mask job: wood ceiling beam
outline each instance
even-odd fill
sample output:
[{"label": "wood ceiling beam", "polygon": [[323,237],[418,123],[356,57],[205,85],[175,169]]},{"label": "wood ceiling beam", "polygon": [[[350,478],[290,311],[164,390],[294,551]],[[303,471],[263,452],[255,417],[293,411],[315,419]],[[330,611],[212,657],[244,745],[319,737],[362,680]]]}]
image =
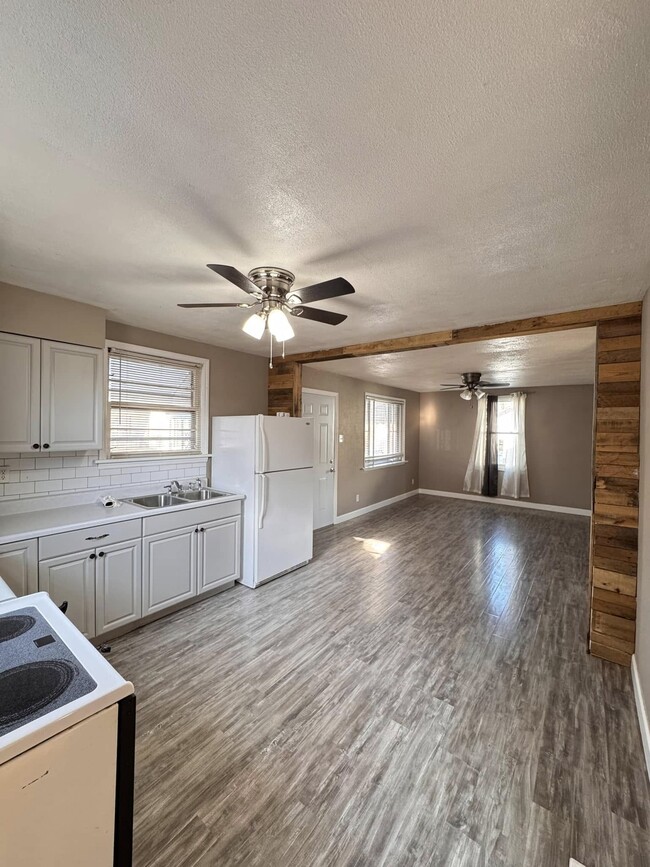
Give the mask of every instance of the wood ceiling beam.
[{"label": "wood ceiling beam", "polygon": [[516,320],[487,325],[445,330],[326,349],[288,355],[284,361],[303,363],[385,354],[450,345],[475,342],[483,340],[528,335],[595,326],[600,322],[641,315],[642,302],[638,301]]}]

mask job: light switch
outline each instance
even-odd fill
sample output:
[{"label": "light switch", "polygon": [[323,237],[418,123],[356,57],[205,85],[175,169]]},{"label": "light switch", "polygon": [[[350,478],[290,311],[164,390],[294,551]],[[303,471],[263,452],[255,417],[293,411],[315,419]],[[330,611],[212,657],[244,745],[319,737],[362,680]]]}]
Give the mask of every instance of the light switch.
[{"label": "light switch", "polygon": [[344,441],[344,435],[340,433],[338,436],[338,440],[339,444],[342,444]]}]

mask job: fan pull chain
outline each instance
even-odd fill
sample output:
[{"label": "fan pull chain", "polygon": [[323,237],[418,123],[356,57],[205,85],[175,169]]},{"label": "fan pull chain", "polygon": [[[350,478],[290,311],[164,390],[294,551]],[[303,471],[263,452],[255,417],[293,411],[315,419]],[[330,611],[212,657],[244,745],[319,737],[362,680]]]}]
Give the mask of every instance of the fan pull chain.
[{"label": "fan pull chain", "polygon": [[284,360],[285,356],[285,342],[283,339],[282,344],[282,357]]},{"label": "fan pull chain", "polygon": [[273,369],[273,336],[270,330],[269,329],[270,344],[269,367],[271,369]]}]

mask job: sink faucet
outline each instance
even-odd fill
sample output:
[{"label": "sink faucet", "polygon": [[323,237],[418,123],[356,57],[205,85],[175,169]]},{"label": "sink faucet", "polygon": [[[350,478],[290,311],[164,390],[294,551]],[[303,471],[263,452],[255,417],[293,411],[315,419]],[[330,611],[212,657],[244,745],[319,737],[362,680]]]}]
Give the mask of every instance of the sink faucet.
[{"label": "sink faucet", "polygon": [[201,478],[197,477],[195,480],[189,483],[189,486],[191,490],[195,490],[199,491],[202,489],[203,485]]},{"label": "sink faucet", "polygon": [[170,489],[171,493],[175,493],[178,494],[183,492],[183,486],[176,480],[172,480],[170,484]]}]

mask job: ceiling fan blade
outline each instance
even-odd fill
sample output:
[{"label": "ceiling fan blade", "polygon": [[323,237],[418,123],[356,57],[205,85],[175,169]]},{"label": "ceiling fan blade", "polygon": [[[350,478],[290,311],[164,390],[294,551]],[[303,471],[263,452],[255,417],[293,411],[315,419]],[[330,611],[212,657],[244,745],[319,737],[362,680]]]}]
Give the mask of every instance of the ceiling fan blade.
[{"label": "ceiling fan blade", "polygon": [[477,384],[482,388],[494,388],[509,387],[511,383],[507,382],[487,382],[481,381]]},{"label": "ceiling fan blade", "polygon": [[347,319],[346,315],[341,314],[317,308],[313,308],[298,306],[291,309],[291,315],[296,316],[301,318],[332,325],[337,325]]},{"label": "ceiling fan blade", "polygon": [[461,384],[441,384],[440,387],[444,389],[462,389],[466,387],[465,385]]},{"label": "ceiling fan blade", "polygon": [[246,309],[255,305],[254,304],[238,303],[183,303],[181,304],[177,304],[178,307],[185,308],[242,308]]},{"label": "ceiling fan blade", "polygon": [[249,294],[261,294],[261,291],[249,278],[232,266],[216,264],[209,264],[206,266],[236,286]]},{"label": "ceiling fan blade", "polygon": [[298,289],[293,290],[289,293],[289,297],[298,301],[303,304],[329,299],[346,295],[353,294],[355,291],[352,285],[344,278],[339,277]]}]

